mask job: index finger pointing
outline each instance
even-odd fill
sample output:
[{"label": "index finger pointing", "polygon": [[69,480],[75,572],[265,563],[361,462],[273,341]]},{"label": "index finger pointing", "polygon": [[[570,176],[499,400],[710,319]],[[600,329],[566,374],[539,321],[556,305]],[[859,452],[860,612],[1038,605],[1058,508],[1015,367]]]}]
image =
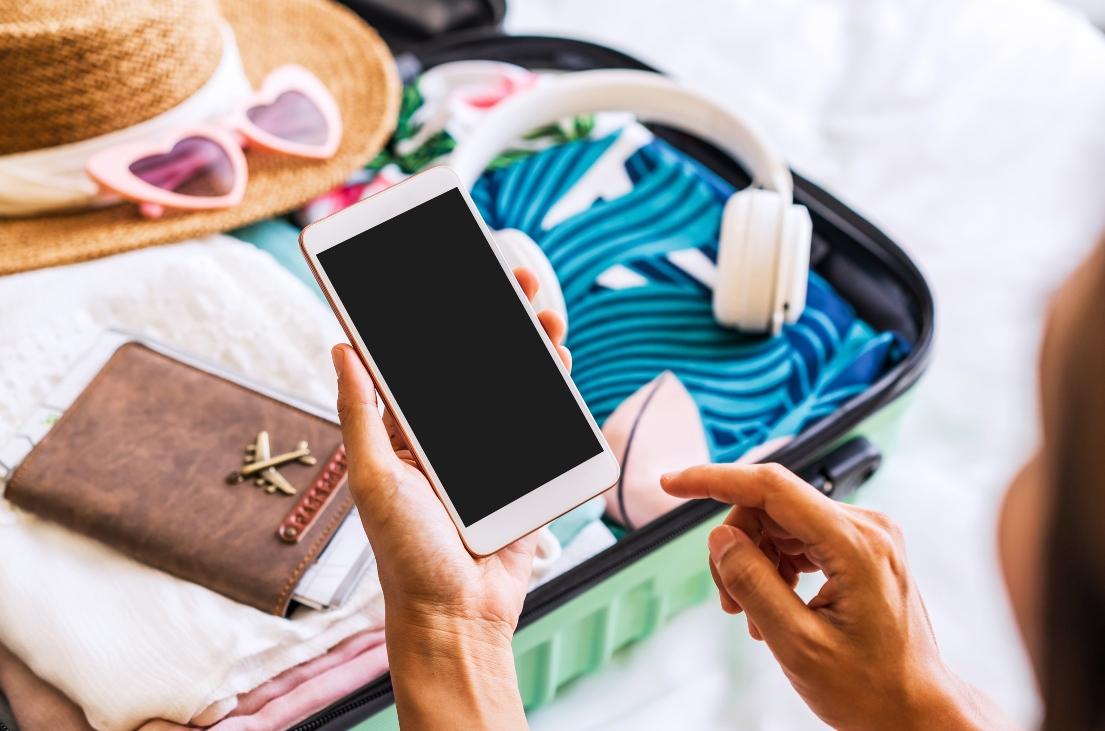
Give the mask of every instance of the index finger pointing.
[{"label": "index finger pointing", "polygon": [[850,543],[845,532],[847,521],[841,520],[838,505],[785,468],[776,464],[739,465],[733,464],[714,464],[693,467],[678,473],[666,475],[661,479],[662,488],[673,496],[687,498],[709,498],[736,506],[759,509],[793,537],[811,545],[846,545]]}]

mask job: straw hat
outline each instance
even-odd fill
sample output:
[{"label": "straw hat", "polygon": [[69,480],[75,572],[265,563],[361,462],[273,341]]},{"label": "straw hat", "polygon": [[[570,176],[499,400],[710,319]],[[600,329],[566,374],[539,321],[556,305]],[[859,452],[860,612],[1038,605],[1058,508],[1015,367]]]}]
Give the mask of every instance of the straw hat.
[{"label": "straw hat", "polygon": [[[4,70],[0,93],[0,164],[111,134],[179,108],[207,84],[220,66],[228,45],[236,45],[247,79],[256,88],[268,72],[283,64],[300,64],[316,74],[337,100],[345,130],[336,156],[326,160],[309,160],[261,152],[247,152],[249,182],[242,203],[230,208],[195,212],[171,212],[156,220],[143,219],[133,203],[0,218],[0,274],[72,262],[226,230],[287,211],[341,182],[383,148],[396,122],[401,87],[393,60],[380,37],[353,13],[329,0],[0,0],[0,67]],[[8,190],[18,195],[21,186],[8,180]]]}]

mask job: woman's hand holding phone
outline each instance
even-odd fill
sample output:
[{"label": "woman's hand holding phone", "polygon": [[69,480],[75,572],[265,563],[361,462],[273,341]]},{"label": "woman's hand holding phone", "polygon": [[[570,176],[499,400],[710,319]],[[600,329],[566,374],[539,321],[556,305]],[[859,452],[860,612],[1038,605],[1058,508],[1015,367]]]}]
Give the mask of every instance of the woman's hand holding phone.
[{"label": "woman's hand holding phone", "polygon": [[[465,728],[525,728],[525,719],[518,692],[510,644],[529,582],[536,541],[532,534],[492,555],[478,559],[466,550],[450,517],[413,458],[388,415],[380,417],[373,382],[352,347],[341,344],[332,350],[339,389],[338,409],[349,462],[349,485],[375,554],[386,607],[386,635],[399,715],[403,724],[415,728],[452,728],[461,718]],[[566,327],[557,314],[545,310],[537,316],[564,363],[570,368],[571,355],[561,344]],[[539,289],[536,277],[525,268],[513,272],[531,302]],[[489,474],[496,469],[494,444],[483,454]],[[477,354],[457,353],[459,359]]]},{"label": "woman's hand holding phone", "polygon": [[[799,695],[820,718],[835,729],[1013,729],[1005,714],[980,692],[957,677],[944,665],[919,591],[908,569],[902,532],[886,515],[833,501],[781,466],[768,465],[707,465],[664,476],[662,486],[670,494],[684,498],[711,498],[734,506],[725,521],[708,536],[710,563],[723,610],[732,614],[744,611],[752,638],[765,641]],[[821,572],[827,578],[817,595],[806,604],[794,591],[800,573]]]},{"label": "woman's hand holding phone", "polygon": [[[883,514],[834,502],[779,465],[706,465],[663,477],[666,491],[683,498],[712,498],[735,506],[723,524],[710,533],[710,565],[725,611],[746,613],[752,637],[765,641],[798,692],[815,713],[836,729],[909,728],[1010,728],[1005,716],[983,695],[959,679],[942,663],[920,594],[908,571],[901,532]],[[385,600],[387,642],[400,722],[413,728],[521,729],[527,726],[517,687],[511,644],[528,585],[537,540],[533,534],[488,557],[475,557],[465,548],[452,521],[387,414],[380,418],[373,382],[351,346],[338,345],[333,352],[339,387],[339,410],[349,462],[349,484],[376,557]],[[566,328],[558,316],[547,310],[538,316],[564,363],[570,367],[571,355],[561,344]],[[828,578],[816,597],[807,604],[793,591],[800,573],[820,571]],[[537,279],[526,269],[516,269],[514,274],[531,302],[537,291]],[[494,444],[485,455],[489,475],[496,470]]]}]

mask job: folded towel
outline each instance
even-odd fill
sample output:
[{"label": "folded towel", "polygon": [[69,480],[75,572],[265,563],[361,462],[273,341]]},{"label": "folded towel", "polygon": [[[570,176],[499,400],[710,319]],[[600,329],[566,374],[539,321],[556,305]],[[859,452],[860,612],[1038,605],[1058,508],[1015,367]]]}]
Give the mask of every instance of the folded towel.
[{"label": "folded towel", "polygon": [[588,524],[600,519],[605,509],[605,500],[601,495],[581,505],[550,523],[548,528],[562,546],[566,546],[573,541],[580,531]]},{"label": "folded towel", "polygon": [[531,590],[552,580],[615,544],[616,540],[612,533],[599,519],[589,523],[580,530],[571,543],[563,547],[560,558],[556,561],[542,577],[531,585]]},{"label": "folded towel", "polygon": [[229,235],[252,244],[274,258],[279,264],[290,272],[320,299],[325,297],[300,251],[298,243],[300,228],[283,218],[273,218],[257,222],[230,232]]}]

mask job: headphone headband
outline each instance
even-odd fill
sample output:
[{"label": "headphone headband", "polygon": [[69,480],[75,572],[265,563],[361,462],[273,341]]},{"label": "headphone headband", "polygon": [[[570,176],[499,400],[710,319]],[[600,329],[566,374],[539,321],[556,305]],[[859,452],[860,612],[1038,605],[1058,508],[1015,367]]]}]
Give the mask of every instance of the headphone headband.
[{"label": "headphone headband", "polygon": [[626,111],[634,113],[640,121],[664,124],[699,136],[749,167],[754,184],[779,193],[790,203],[793,187],[789,170],[783,159],[754,127],[727,108],[656,73],[633,70],[594,70],[573,73],[554,78],[530,90],[511,97],[495,107],[484,117],[471,135],[461,141],[451,155],[448,163],[467,186],[473,185],[488,164],[509,143],[536,128],[571,116],[606,111]]}]

